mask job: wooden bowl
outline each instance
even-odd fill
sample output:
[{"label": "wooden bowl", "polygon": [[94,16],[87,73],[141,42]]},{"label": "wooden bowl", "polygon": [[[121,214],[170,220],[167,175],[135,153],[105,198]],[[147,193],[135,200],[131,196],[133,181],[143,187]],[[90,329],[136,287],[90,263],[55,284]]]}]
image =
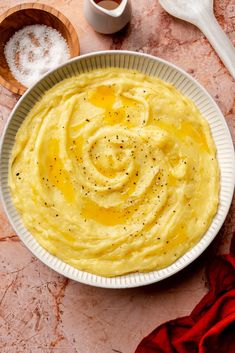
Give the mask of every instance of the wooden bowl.
[{"label": "wooden bowl", "polygon": [[22,4],[11,8],[0,16],[0,84],[13,92],[21,95],[25,92],[27,88],[15,79],[12,74],[6,61],[4,53],[4,47],[6,43],[13,34],[20,29],[28,25],[39,24],[44,24],[56,29],[62,34],[68,45],[71,57],[78,56],[80,52],[79,40],[76,31],[71,23],[62,13],[51,7],[43,4],[33,3],[28,3],[26,4]]}]

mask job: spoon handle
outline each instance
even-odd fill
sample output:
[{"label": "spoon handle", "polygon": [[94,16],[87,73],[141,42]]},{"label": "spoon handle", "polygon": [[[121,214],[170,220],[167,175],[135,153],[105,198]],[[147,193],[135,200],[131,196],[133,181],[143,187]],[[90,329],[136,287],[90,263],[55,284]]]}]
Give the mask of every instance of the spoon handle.
[{"label": "spoon handle", "polygon": [[205,35],[212,45],[222,61],[229,71],[233,78],[235,78],[235,49],[231,42],[218,23],[213,13],[204,12],[201,17],[198,23],[198,26]]}]

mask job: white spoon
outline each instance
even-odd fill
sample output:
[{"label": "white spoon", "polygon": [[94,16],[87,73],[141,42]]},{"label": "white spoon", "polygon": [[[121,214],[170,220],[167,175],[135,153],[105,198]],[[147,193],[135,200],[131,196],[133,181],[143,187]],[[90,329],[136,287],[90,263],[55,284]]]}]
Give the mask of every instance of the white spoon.
[{"label": "white spoon", "polygon": [[221,28],[216,19],[214,15],[213,8],[213,0],[159,0],[160,4],[167,12],[176,17],[184,20],[190,22],[198,27],[204,34],[208,39],[223,62],[229,71],[233,78],[235,78],[235,49],[229,39]]}]

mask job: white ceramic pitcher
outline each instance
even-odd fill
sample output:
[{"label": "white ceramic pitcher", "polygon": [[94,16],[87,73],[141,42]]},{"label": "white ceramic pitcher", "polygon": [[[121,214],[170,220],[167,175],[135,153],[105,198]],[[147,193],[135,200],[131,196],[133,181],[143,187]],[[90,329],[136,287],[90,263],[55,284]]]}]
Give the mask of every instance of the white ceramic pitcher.
[{"label": "white ceramic pitcher", "polygon": [[122,0],[118,6],[114,10],[109,10],[105,8],[100,6],[93,0],[84,0],[84,14],[86,19],[91,26],[98,32],[105,34],[109,34],[117,32],[123,28],[130,20],[131,16],[131,5],[130,0]]}]

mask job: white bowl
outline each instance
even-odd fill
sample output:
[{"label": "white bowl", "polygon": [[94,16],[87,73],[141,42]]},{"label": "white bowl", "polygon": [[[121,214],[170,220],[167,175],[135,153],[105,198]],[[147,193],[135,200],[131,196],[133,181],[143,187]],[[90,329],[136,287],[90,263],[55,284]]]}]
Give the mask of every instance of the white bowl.
[{"label": "white bowl", "polygon": [[[235,170],[234,150],[231,137],[223,115],[214,101],[204,88],[185,72],[174,65],[161,59],[145,54],[126,51],[104,51],[81,56],[73,59],[47,74],[24,94],[15,107],[5,128],[2,139],[0,153],[0,177],[1,181],[0,188],[5,211],[16,233],[32,253],[45,264],[59,273],[74,280],[91,285],[110,288],[123,288],[140,286],[159,281],[172,275],[184,268],[194,260],[205,250],[215,237],[222,225],[228,212],[231,202],[234,188]],[[218,210],[211,225],[200,241],[189,251],[171,265],[163,269],[146,273],[136,273],[110,278],[98,276],[76,269],[53,256],[39,245],[35,239],[23,225],[19,214],[12,203],[10,191],[8,185],[8,164],[16,133],[22,122],[32,107],[49,88],[65,78],[95,69],[106,67],[118,67],[138,70],[148,75],[158,77],[172,84],[184,94],[192,99],[210,125],[212,133],[217,149],[217,155],[221,176],[221,185]]]}]

